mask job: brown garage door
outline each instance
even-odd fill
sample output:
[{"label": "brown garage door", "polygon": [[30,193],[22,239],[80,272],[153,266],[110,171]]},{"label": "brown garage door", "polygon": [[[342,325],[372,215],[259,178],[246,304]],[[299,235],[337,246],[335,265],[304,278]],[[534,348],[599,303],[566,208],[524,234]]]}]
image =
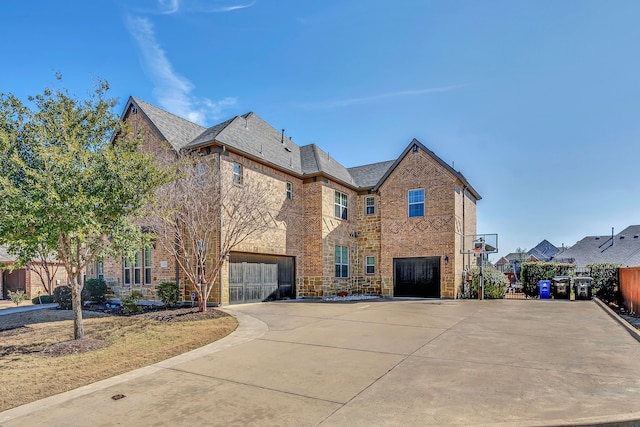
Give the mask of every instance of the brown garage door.
[{"label": "brown garage door", "polygon": [[295,297],[294,274],[294,257],[240,253],[233,253],[230,255],[229,276],[230,304],[258,302],[270,299],[286,299]]},{"label": "brown garage door", "polygon": [[9,272],[9,271],[3,272],[3,284],[4,292],[3,299],[9,299],[8,292],[10,291],[15,292],[21,290],[26,293],[26,273],[24,269],[20,269]]},{"label": "brown garage door", "polygon": [[394,296],[401,297],[414,297],[437,298],[441,297],[440,290],[440,257],[421,257],[417,258],[394,258]]}]

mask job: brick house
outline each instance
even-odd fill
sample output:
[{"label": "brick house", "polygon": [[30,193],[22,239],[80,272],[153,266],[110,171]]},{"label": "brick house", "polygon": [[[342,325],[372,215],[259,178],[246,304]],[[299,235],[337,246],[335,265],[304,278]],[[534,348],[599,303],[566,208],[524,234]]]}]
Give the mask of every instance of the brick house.
[{"label": "brick house", "polygon": [[[17,268],[12,270],[6,269],[0,269],[0,299],[9,299],[9,291],[15,292],[22,290],[27,296],[30,299],[47,294],[41,280],[46,280],[46,269],[48,270],[53,282],[52,287],[68,284],[68,278],[64,266],[59,262],[52,260],[44,264],[36,260],[34,260],[22,268]],[[0,245],[0,267],[9,267],[17,261],[15,256],[8,254],[6,246]]]},{"label": "brick house", "polygon": [[[239,174],[242,180],[261,180],[268,183],[269,195],[279,208],[273,212],[274,226],[268,231],[236,247],[221,274],[219,290],[212,293],[210,301],[225,304],[264,300],[268,297],[286,298],[331,296],[341,292],[393,296],[452,298],[456,296],[469,260],[461,255],[462,235],[476,234],[476,202],[482,198],[460,172],[456,171],[416,139],[412,140],[395,160],[350,168],[346,168],[315,144],[299,146],[252,112],[228,120],[210,128],[204,128],[131,96],[122,115],[123,120],[144,134],[143,148],[167,160],[178,150],[197,150],[212,162],[218,162],[223,174]],[[104,277],[111,287],[122,294],[137,288],[153,299],[155,285],[165,280],[177,280],[184,283],[174,261],[157,246],[153,248],[142,248],[134,260],[106,260],[89,271],[87,275]],[[187,298],[191,291],[183,286],[183,297]]]}]

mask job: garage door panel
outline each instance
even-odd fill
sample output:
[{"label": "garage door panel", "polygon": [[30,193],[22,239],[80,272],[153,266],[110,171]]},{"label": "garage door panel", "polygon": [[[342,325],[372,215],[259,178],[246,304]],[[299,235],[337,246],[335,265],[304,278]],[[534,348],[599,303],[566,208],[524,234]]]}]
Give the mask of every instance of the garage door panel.
[{"label": "garage door panel", "polygon": [[268,298],[282,298],[293,297],[294,259],[290,257],[274,256],[255,254],[233,253],[230,258],[229,276],[230,304],[257,302],[263,301]]},{"label": "garage door panel", "polygon": [[398,258],[394,259],[394,296],[415,297],[440,297],[440,257],[418,257],[416,258]]}]

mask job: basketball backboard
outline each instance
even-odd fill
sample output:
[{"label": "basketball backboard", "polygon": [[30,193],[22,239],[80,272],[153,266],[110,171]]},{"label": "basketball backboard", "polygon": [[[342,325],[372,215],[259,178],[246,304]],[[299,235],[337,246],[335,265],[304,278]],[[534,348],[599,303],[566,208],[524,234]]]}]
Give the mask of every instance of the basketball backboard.
[{"label": "basketball backboard", "polygon": [[485,234],[463,235],[461,237],[461,253],[468,254],[498,253],[498,235],[494,233],[492,234]]}]

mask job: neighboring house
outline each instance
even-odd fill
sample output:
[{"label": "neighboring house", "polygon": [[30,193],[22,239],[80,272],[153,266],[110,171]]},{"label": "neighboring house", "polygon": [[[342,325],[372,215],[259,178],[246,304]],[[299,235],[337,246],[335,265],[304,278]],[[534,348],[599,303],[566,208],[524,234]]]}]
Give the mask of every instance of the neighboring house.
[{"label": "neighboring house", "polygon": [[[123,120],[145,134],[143,149],[168,159],[178,150],[197,150],[225,173],[238,174],[240,180],[261,180],[268,184],[270,197],[279,205],[272,215],[274,224],[270,231],[244,242],[233,251],[220,276],[222,295],[214,288],[210,301],[226,304],[263,300],[268,295],[256,294],[251,297],[242,274],[266,266],[277,274],[278,296],[286,298],[329,296],[341,291],[390,296],[453,298],[458,294],[468,258],[461,255],[462,235],[476,235],[476,202],[482,198],[460,172],[456,171],[416,139],[412,140],[396,159],[352,168],[345,167],[315,144],[299,146],[252,112],[228,120],[210,128],[204,128],[131,96],[122,115]],[[154,248],[142,248],[133,260],[108,259],[90,269],[88,276],[102,276],[116,293],[126,293],[135,288],[153,299],[156,284],[169,280],[185,282],[171,257],[156,244]],[[182,285],[183,298],[191,292]]]},{"label": "neighboring house", "polygon": [[495,264],[495,268],[499,271],[504,273],[506,272],[510,272],[514,271],[512,269],[511,262],[507,259],[505,257],[501,257]]},{"label": "neighboring house", "polygon": [[[9,298],[9,291],[15,292],[22,290],[30,299],[46,293],[39,274],[41,274],[46,277],[44,269],[48,267],[53,277],[53,287],[60,285],[66,285],[68,281],[65,269],[61,264],[55,261],[49,261],[44,266],[41,262],[33,261],[28,264],[26,268],[14,269],[0,269],[0,295],[4,300]],[[6,267],[15,263],[17,258],[7,253],[7,247],[0,245],[0,267]]]},{"label": "neighboring house", "polygon": [[559,252],[558,248],[545,239],[533,248],[526,252],[537,260],[540,261],[549,261]]},{"label": "neighboring house", "polygon": [[584,269],[587,264],[598,263],[614,263],[626,267],[631,267],[640,266],[640,225],[633,225],[614,235],[594,236],[588,236],[579,241],[574,245],[564,251],[552,259],[554,261],[575,263],[578,269]]},{"label": "neighboring house", "polygon": [[531,262],[538,261],[535,255],[531,255],[525,252],[515,252],[505,255],[504,259],[509,263],[510,267],[509,269],[505,268],[509,271],[514,273],[516,280],[519,280],[521,270],[521,266],[523,262]]}]

